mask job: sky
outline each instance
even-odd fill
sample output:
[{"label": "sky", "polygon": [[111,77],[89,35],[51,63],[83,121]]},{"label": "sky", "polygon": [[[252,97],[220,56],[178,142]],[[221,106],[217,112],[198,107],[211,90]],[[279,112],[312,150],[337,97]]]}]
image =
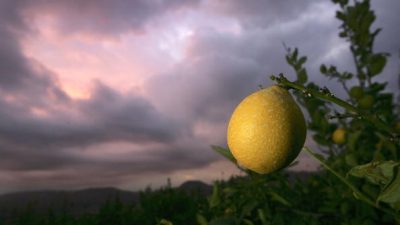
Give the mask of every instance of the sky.
[{"label": "sky", "polygon": [[[79,189],[88,187],[111,186],[132,190],[163,185],[169,176],[174,186],[187,180],[200,179],[208,182],[218,179],[225,179],[241,171],[210,149],[210,145],[226,146],[226,126],[233,109],[245,96],[258,89],[259,85],[270,86],[269,75],[283,73],[290,79],[295,75],[286,63],[283,43],[290,47],[299,47],[300,53],[308,56],[307,68],[311,80],[340,92],[335,82],[329,82],[317,72],[321,63],[337,65],[340,69],[354,71],[347,42],[338,38],[339,21],[335,19],[336,6],[329,1],[317,0],[302,1],[242,0],[99,0],[76,1],[58,0],[0,0],[0,193],[24,190],[53,189]],[[376,50],[391,53],[383,78],[389,81],[389,91],[398,91],[399,53],[400,2],[395,0],[371,1],[378,18],[374,26],[384,28],[376,41]],[[318,166],[309,158],[301,153],[295,170],[313,170]],[[305,144],[313,146],[309,138]]]}]

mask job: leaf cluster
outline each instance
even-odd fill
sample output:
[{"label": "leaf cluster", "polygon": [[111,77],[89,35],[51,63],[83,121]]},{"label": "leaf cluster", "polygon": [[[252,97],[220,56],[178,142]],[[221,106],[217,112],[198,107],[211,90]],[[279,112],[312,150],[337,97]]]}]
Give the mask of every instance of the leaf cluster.
[{"label": "leaf cluster", "polygon": [[[339,36],[349,42],[350,51],[354,61],[355,71],[342,71],[334,65],[321,64],[320,69],[321,75],[335,82],[334,90],[342,89],[344,93],[340,99],[331,91],[332,87],[321,86],[311,81],[310,77],[306,68],[307,57],[300,55],[298,48],[291,49],[285,46],[287,63],[292,67],[296,76],[295,81],[290,81],[282,74],[270,77],[278,84],[292,90],[300,104],[307,113],[308,117],[308,129],[321,155],[315,153],[307,148],[305,149],[322,164],[321,173],[313,178],[311,183],[318,183],[312,194],[299,191],[310,188],[310,182],[300,182],[295,192],[300,193],[297,197],[292,196],[294,191],[286,188],[283,184],[278,185],[278,190],[285,190],[284,195],[297,204],[281,205],[295,211],[302,210],[320,216],[306,219],[309,223],[326,224],[319,219],[327,217],[336,224],[371,224],[400,223],[400,177],[399,173],[400,155],[400,131],[396,128],[400,121],[398,109],[399,103],[394,93],[386,91],[387,82],[382,81],[381,75],[390,54],[374,51],[374,42],[381,29],[371,29],[376,17],[370,6],[370,0],[356,1],[351,4],[348,0],[332,0],[340,6],[335,16],[342,23],[339,29]],[[346,130],[345,141],[339,143],[334,141],[332,137],[336,129]],[[256,214],[257,209],[251,216],[253,224],[270,224],[262,222],[260,215]],[[258,201],[260,208],[274,200],[265,198],[266,203]],[[268,221],[289,213],[275,213]],[[235,216],[241,224],[247,224],[240,214]],[[315,202],[307,202],[316,195],[320,199]],[[224,151],[220,148],[218,152],[228,155],[229,149]],[[223,203],[229,202],[229,197],[223,195]],[[264,195],[268,195],[269,188],[264,188]],[[339,209],[342,214],[333,215]],[[297,224],[301,224],[300,220],[296,219]],[[290,224],[290,220],[283,223]]]}]

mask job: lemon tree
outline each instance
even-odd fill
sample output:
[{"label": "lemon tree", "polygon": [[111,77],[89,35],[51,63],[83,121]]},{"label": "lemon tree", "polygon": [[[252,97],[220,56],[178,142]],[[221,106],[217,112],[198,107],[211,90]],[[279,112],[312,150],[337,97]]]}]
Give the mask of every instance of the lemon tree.
[{"label": "lemon tree", "polygon": [[281,87],[274,85],[274,86],[257,91],[243,99],[234,111],[229,122],[227,133],[227,142],[230,150],[237,161],[241,166],[261,174],[268,173],[278,170],[287,166],[296,158],[304,144],[306,133],[306,126],[304,117],[299,107],[287,90]]},{"label": "lemon tree", "polygon": [[[317,146],[314,150],[307,147],[302,148],[321,164],[321,172],[304,182],[294,183],[295,193],[281,169],[288,165],[293,158],[287,156],[287,150],[297,156],[299,150],[287,143],[304,143],[301,129],[297,129],[295,137],[290,136],[291,129],[299,126],[300,117],[292,113],[285,119],[285,114],[279,117],[270,116],[267,110],[281,110],[269,88],[254,93],[244,99],[234,111],[228,126],[228,148],[212,147],[232,161],[248,169],[265,175],[255,175],[246,170],[250,178],[226,187],[214,188],[214,192],[210,200],[211,211],[208,216],[212,218],[210,224],[400,224],[400,136],[398,125],[400,118],[399,93],[391,93],[386,89],[387,83],[377,78],[382,72],[390,55],[383,52],[375,52],[374,42],[381,29],[372,26],[376,17],[370,6],[370,0],[355,1],[341,0],[331,0],[339,6],[335,17],[341,22],[339,36],[350,43],[350,51],[354,59],[355,71],[343,71],[333,65],[321,64],[320,73],[342,87],[345,97],[339,98],[327,87],[319,85],[310,80],[305,66],[308,57],[300,55],[298,49],[287,48],[286,61],[295,71],[295,80],[290,81],[282,74],[270,77],[282,89],[290,90],[308,117],[307,124],[308,133]],[[224,214],[225,207],[231,209],[229,215]],[[280,164],[273,164],[279,154]],[[296,220],[299,215],[307,220]],[[291,96],[279,101],[285,102]],[[292,125],[286,127],[286,121]]]}]

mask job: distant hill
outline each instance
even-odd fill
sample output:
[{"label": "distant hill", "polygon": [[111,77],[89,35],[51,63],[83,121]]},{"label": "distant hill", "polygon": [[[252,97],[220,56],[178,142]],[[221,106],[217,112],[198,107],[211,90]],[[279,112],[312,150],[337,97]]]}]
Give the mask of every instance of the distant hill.
[{"label": "distant hill", "polygon": [[179,188],[180,189],[191,193],[194,192],[201,194],[203,196],[207,196],[211,194],[212,192],[212,186],[200,181],[186,181],[186,182],[180,185]]},{"label": "distant hill", "polygon": [[0,218],[7,218],[15,212],[19,212],[27,209],[28,207],[32,207],[36,212],[45,213],[51,208],[56,213],[64,210],[74,215],[80,214],[84,212],[95,212],[108,201],[111,201],[117,199],[126,204],[136,204],[139,200],[139,193],[135,192],[125,191],[114,188],[93,188],[76,191],[37,191],[21,192],[6,194],[0,196]]},{"label": "distant hill", "polygon": [[[97,212],[107,201],[113,201],[117,199],[126,205],[139,203],[140,199],[140,192],[135,192],[122,190],[110,187],[108,188],[93,188],[75,191],[33,191],[12,193],[0,195],[0,220],[10,218],[15,213],[21,212],[31,207],[37,213],[47,213],[51,208],[55,214],[64,211],[73,215],[78,215],[85,213]],[[212,186],[200,181],[193,180],[185,182],[176,189],[192,193],[196,193],[205,197],[211,195],[212,191]],[[316,172],[301,172],[287,171],[290,183],[298,179],[303,181]]]},{"label": "distant hill", "polygon": [[[0,195],[0,220],[2,219],[9,218],[13,213],[23,211],[30,207],[39,213],[47,213],[50,208],[56,213],[64,211],[63,210],[74,215],[78,215],[84,213],[96,212],[108,201],[118,200],[125,204],[138,204],[140,197],[140,192],[126,191],[110,187],[108,188],[93,188],[75,191],[35,191],[19,192]],[[177,188],[188,192],[196,192],[206,196],[210,194],[212,189],[211,186],[200,181],[187,181]]]}]

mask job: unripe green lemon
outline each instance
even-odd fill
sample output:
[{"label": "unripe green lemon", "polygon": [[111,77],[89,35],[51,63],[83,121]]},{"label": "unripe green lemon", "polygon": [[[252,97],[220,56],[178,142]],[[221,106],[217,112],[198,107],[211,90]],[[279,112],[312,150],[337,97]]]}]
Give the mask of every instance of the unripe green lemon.
[{"label": "unripe green lemon", "polygon": [[333,142],[337,144],[341,144],[345,143],[346,139],[346,130],[342,128],[338,128],[333,132],[332,137]]},{"label": "unripe green lemon", "polygon": [[366,95],[364,96],[359,100],[358,104],[360,108],[365,109],[369,109],[373,106],[374,102],[375,101],[373,96],[371,95]]},{"label": "unripe green lemon", "polygon": [[278,170],[287,166],[297,157],[304,144],[306,135],[306,125],[303,113],[288,91],[276,85],[255,92],[243,99],[235,109],[229,121],[227,133],[227,139],[228,145],[233,155],[240,165],[246,168],[261,174],[269,173]]},{"label": "unripe green lemon", "polygon": [[363,89],[359,86],[355,86],[351,88],[350,91],[350,96],[355,99],[357,99],[357,100],[362,98],[364,94],[364,93]]}]

